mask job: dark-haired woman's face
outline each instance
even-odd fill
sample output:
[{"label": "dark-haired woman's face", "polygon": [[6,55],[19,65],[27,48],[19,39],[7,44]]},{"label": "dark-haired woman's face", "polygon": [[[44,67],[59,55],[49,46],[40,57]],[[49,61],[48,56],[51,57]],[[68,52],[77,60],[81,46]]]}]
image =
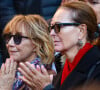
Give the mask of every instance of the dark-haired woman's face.
[{"label": "dark-haired woman's face", "polygon": [[[68,51],[68,50],[77,46],[77,44],[79,36],[79,31],[80,31],[78,27],[79,26],[71,25],[65,25],[64,27],[63,22],[64,24],[68,24],[71,23],[69,24],[76,23],[72,20],[71,15],[72,13],[71,12],[68,8],[68,10],[66,10],[62,8],[61,8],[58,10],[57,11],[54,16],[51,22],[51,26],[53,26],[50,32],[50,34],[53,39],[55,47],[55,51],[63,52],[64,51]],[[56,27],[60,26],[59,27],[59,28]]]},{"label": "dark-haired woman's face", "polygon": [[100,22],[100,0],[87,0],[89,4],[95,11],[97,15],[97,20],[99,24]]}]

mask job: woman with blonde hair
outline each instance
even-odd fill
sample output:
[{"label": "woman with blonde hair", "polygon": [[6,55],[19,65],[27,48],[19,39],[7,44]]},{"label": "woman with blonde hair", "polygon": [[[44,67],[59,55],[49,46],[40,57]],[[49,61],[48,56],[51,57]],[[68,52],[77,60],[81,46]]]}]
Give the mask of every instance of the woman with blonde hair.
[{"label": "woman with blonde hair", "polygon": [[[43,63],[45,66],[52,63],[54,50],[53,43],[48,31],[48,25],[47,23],[41,16],[37,15],[16,15],[6,26],[3,32],[3,36],[5,41],[8,52],[10,56],[10,58],[14,58],[12,59],[19,64],[19,63],[24,62],[28,62],[35,65],[40,65],[40,67]],[[24,84],[24,82],[22,80],[18,79],[21,74],[17,69],[16,75],[16,79],[13,86],[13,90],[19,90],[21,88],[28,88],[28,86]],[[11,62],[8,61],[10,67]],[[6,63],[5,62],[5,67],[7,67]],[[52,68],[48,68],[49,70]],[[17,66],[18,67],[20,65],[17,65]],[[3,66],[4,68],[4,65]]]}]

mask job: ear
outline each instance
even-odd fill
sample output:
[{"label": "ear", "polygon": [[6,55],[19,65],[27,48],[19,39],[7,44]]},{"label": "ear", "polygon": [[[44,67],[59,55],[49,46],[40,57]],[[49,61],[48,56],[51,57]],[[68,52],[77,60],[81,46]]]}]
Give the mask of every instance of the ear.
[{"label": "ear", "polygon": [[80,32],[79,37],[80,40],[87,37],[87,25],[86,24],[83,24],[79,25]]}]

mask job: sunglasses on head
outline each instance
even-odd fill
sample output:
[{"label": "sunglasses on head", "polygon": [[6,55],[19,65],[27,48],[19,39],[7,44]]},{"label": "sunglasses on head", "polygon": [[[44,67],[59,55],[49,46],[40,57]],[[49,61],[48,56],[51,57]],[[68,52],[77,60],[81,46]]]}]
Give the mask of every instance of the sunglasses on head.
[{"label": "sunglasses on head", "polygon": [[6,44],[8,44],[8,43],[13,36],[14,43],[17,45],[18,45],[22,42],[22,38],[24,38],[28,39],[30,37],[23,36],[19,34],[11,35],[13,34],[4,34],[3,36]]},{"label": "sunglasses on head", "polygon": [[54,25],[50,25],[49,27],[49,31],[50,33],[53,28],[55,32],[55,33],[59,33],[60,32],[60,28],[63,26],[77,26],[81,24],[79,23],[55,23]]}]

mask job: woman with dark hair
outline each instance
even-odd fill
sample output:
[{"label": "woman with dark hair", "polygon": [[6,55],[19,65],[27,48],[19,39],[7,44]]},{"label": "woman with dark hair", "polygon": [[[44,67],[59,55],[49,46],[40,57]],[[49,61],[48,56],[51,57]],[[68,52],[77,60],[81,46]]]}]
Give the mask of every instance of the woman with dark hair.
[{"label": "woman with dark hair", "polygon": [[[48,90],[67,90],[70,88],[75,87],[79,85],[84,85],[89,81],[93,80],[98,81],[100,81],[100,52],[99,48],[95,45],[92,45],[92,44],[97,37],[98,39],[99,33],[97,32],[98,28],[97,19],[94,11],[90,6],[83,2],[79,1],[75,2],[65,3],[60,6],[53,17],[51,23],[49,30],[50,30],[50,34],[53,39],[55,47],[55,51],[60,52],[66,56],[66,59],[64,67],[61,71],[57,76],[53,78],[53,84],[52,81],[52,77],[48,75],[47,71],[46,70],[43,66],[39,67],[36,68],[28,63],[29,62],[24,63],[20,63],[20,66],[19,71],[26,77],[20,77],[21,79],[27,83],[31,87],[39,87],[39,90],[43,90],[41,89]],[[95,43],[98,44],[98,41]],[[40,72],[37,71],[39,70]],[[45,74],[45,78],[44,76]]]},{"label": "woman with dark hair", "polygon": [[[100,6],[100,0],[62,0],[62,4],[65,2],[69,2],[78,1],[82,1],[86,3],[91,6],[94,10],[96,14],[97,18],[97,21],[99,29],[98,28],[97,32],[100,33],[100,8],[99,10]],[[100,37],[94,41],[93,44],[95,45],[98,40],[99,38],[100,40]],[[100,41],[98,44],[99,48],[100,46]],[[98,37],[98,34],[97,35]]]}]

